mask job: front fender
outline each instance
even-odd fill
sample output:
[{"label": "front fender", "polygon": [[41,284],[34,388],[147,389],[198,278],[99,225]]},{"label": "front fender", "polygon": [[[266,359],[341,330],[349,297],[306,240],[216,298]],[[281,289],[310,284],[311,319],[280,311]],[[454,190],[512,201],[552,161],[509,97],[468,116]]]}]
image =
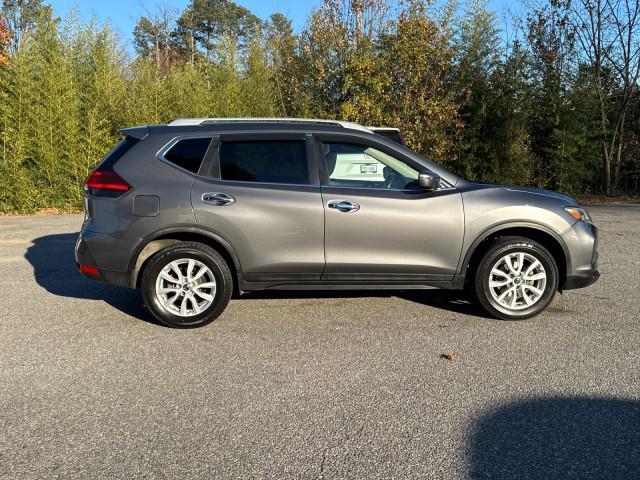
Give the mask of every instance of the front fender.
[{"label": "front fender", "polygon": [[458,274],[464,274],[471,258],[477,247],[487,238],[501,231],[517,228],[523,228],[532,229],[546,234],[553,238],[561,247],[564,254],[567,270],[571,272],[571,258],[570,251],[562,236],[566,232],[571,228],[575,220],[569,220],[557,198],[503,189],[498,187],[473,189],[463,193],[463,200],[465,215],[465,232],[462,251],[461,260],[458,266]]}]

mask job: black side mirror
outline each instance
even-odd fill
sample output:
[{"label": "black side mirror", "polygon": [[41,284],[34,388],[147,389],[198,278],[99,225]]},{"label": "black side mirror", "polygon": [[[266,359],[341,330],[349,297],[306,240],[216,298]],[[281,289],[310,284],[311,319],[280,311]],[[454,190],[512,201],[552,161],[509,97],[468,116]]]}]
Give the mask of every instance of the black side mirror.
[{"label": "black side mirror", "polygon": [[436,190],[440,185],[440,177],[434,173],[428,171],[424,171],[419,173],[418,179],[418,183],[421,189],[425,190],[430,191]]}]

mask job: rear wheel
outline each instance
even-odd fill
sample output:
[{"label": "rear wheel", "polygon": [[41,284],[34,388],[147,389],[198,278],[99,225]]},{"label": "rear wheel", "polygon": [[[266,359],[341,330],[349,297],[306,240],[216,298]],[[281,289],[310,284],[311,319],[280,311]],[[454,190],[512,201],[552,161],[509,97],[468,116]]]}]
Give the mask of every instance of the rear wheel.
[{"label": "rear wheel", "polygon": [[535,241],[521,237],[503,237],[494,241],[480,262],[476,271],[474,288],[477,299],[484,309],[494,317],[506,320],[523,320],[536,315],[546,308],[552,300],[558,288],[559,275],[557,266],[553,257],[545,247]]},{"label": "rear wheel", "polygon": [[142,293],[146,306],[155,318],[163,325],[174,328],[192,328],[206,325],[216,319],[225,309],[230,299],[233,288],[233,282],[230,270],[224,259],[212,248],[198,242],[182,242],[163,249],[153,256],[144,270],[141,281]]}]

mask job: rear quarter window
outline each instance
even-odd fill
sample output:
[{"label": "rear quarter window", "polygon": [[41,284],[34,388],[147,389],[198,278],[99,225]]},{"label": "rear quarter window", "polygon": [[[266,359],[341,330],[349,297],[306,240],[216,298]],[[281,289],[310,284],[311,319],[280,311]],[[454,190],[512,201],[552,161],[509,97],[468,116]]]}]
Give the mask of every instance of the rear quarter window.
[{"label": "rear quarter window", "polygon": [[192,173],[198,173],[212,138],[186,138],[177,141],[174,145],[165,152],[163,156],[165,160],[186,170]]}]

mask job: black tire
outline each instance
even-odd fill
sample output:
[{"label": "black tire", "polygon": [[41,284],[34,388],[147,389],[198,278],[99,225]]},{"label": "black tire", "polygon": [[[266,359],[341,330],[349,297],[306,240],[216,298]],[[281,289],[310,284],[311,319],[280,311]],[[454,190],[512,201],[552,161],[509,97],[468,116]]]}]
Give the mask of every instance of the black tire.
[{"label": "black tire", "polygon": [[[546,248],[537,242],[526,237],[500,237],[492,243],[480,261],[476,270],[473,287],[476,299],[486,312],[496,318],[504,320],[525,320],[538,314],[550,304],[558,290],[559,276],[558,268],[555,260]],[[546,276],[545,285],[541,295],[537,295],[534,303],[530,306],[515,310],[506,308],[497,301],[500,297],[494,298],[489,285],[492,269],[506,254],[522,252],[539,261],[543,268]],[[518,292],[515,283],[508,283],[499,294],[510,288],[514,288]],[[525,302],[523,296],[519,303]],[[521,278],[518,284],[522,284]]]},{"label": "black tire", "polygon": [[[233,291],[233,281],[230,269],[223,257],[212,248],[204,244],[196,242],[180,242],[159,251],[149,260],[142,273],[141,284],[142,293],[145,305],[157,321],[162,325],[173,328],[194,328],[206,325],[215,320],[224,310],[228,304]],[[156,294],[156,280],[163,269],[172,262],[181,259],[193,259],[207,266],[215,279],[216,285],[216,290],[210,305],[201,312],[188,317],[177,315],[168,310],[164,307]]]}]

